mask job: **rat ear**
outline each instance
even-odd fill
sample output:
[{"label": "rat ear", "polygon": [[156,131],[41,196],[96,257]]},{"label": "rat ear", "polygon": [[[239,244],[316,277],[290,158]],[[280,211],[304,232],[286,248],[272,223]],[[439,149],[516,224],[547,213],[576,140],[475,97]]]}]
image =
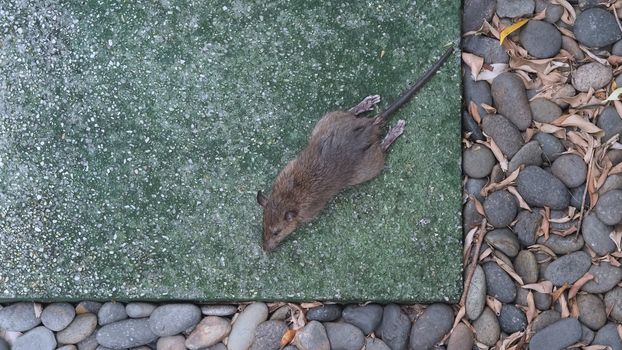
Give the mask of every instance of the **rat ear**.
[{"label": "rat ear", "polygon": [[286,211],[285,217],[286,221],[290,222],[297,216],[297,212],[293,211],[288,211],[287,213]]},{"label": "rat ear", "polygon": [[263,207],[265,207],[268,200],[268,198],[261,192],[263,191],[258,191],[256,196],[258,204]]}]

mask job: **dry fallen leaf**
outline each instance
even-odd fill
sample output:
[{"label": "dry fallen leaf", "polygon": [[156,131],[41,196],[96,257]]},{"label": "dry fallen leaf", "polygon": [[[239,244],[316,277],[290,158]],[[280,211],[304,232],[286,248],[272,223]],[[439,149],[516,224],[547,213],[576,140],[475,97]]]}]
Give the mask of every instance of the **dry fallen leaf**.
[{"label": "dry fallen leaf", "polygon": [[462,60],[469,66],[473,80],[476,80],[478,75],[480,72],[484,64],[484,60],[483,58],[473,54],[465,52],[463,52],[462,55]]},{"label": "dry fallen leaf", "polygon": [[285,333],[283,335],[280,341],[280,349],[284,349],[283,348],[291,343],[295,337],[297,331],[293,329],[287,329]]},{"label": "dry fallen leaf", "polygon": [[522,288],[529,289],[536,291],[543,294],[549,294],[553,291],[553,286],[552,282],[551,282],[547,280],[541,282],[523,285]]}]

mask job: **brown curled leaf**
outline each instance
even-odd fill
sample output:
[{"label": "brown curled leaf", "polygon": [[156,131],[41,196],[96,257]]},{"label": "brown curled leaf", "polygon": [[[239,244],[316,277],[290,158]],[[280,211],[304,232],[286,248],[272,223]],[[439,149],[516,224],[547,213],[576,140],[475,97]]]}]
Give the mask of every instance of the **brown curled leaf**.
[{"label": "brown curled leaf", "polygon": [[549,294],[553,291],[553,286],[552,282],[551,282],[547,280],[541,282],[523,285],[522,288],[529,289],[536,291],[543,294]]},{"label": "brown curled leaf", "polygon": [[293,329],[287,329],[283,335],[280,341],[280,349],[282,349],[291,343],[295,337],[297,331]]}]

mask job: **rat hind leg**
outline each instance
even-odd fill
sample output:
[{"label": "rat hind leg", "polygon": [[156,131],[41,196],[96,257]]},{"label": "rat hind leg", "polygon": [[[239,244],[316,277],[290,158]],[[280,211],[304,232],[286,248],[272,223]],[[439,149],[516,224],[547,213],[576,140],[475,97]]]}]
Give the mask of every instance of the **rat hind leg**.
[{"label": "rat hind leg", "polygon": [[395,126],[391,127],[387,133],[381,144],[382,148],[385,153],[394,141],[403,133],[405,125],[405,121],[403,120],[398,120],[398,121]]},{"label": "rat hind leg", "polygon": [[370,95],[365,98],[358,104],[350,109],[349,112],[353,113],[355,115],[359,115],[366,112],[373,110],[374,106],[380,102],[380,96],[378,95]]}]

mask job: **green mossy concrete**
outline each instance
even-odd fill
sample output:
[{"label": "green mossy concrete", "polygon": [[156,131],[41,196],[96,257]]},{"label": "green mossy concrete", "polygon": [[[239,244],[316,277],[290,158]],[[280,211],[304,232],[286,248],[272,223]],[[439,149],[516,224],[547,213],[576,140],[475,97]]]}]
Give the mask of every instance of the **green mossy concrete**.
[{"label": "green mossy concrete", "polygon": [[328,110],[349,108],[369,94],[381,94],[384,107],[443,53],[443,46],[459,38],[459,2],[452,0],[306,3],[302,1],[164,1],[157,2],[57,1],[9,2],[0,6],[0,299],[190,299],[207,301],[261,299],[424,302],[457,299],[461,290],[460,172],[460,82],[458,54],[396,118],[407,119],[407,131],[392,148],[384,171],[377,179],[339,194],[316,221],[303,227],[275,253],[265,255],[260,248],[261,209],[255,202],[256,189],[267,191],[278,171],[302,149],[315,122]]}]

